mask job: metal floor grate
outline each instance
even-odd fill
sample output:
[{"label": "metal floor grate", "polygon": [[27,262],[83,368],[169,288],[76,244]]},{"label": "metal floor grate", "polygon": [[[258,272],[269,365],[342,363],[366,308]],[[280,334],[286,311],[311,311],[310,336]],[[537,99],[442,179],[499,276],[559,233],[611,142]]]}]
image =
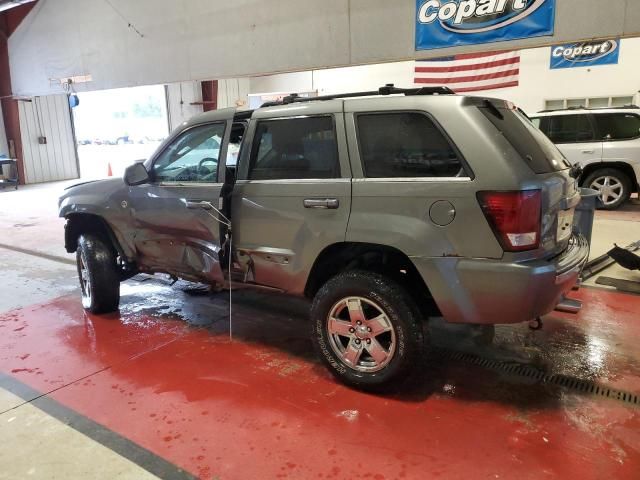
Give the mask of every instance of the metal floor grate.
[{"label": "metal floor grate", "polygon": [[547,384],[554,385],[583,393],[615,400],[629,405],[640,406],[640,396],[632,393],[614,389],[597,384],[593,382],[563,375],[548,375],[536,368],[528,365],[483,358],[472,354],[447,350],[442,350],[437,353],[441,358],[463,362],[481,367],[535,380],[542,384]]}]

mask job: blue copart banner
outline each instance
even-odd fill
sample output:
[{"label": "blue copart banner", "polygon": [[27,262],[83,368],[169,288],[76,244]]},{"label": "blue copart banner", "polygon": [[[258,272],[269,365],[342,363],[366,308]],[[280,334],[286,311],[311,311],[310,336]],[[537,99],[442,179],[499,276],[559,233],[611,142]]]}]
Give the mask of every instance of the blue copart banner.
[{"label": "blue copart banner", "polygon": [[549,35],[554,34],[555,8],[555,0],[417,0],[416,35],[415,50],[426,50],[457,46],[481,44]]},{"label": "blue copart banner", "polygon": [[555,69],[584,67],[617,64],[619,61],[619,56],[621,39],[610,39],[593,42],[584,42],[562,45],[553,46],[551,49],[551,59],[550,68]]}]

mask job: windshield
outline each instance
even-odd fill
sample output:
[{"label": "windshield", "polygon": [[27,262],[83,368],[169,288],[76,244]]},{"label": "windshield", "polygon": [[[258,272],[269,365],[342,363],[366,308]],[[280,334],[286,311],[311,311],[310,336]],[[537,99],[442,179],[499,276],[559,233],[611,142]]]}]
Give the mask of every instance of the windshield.
[{"label": "windshield", "polygon": [[569,169],[571,166],[564,156],[551,140],[524,115],[517,110],[506,108],[499,102],[495,105],[487,100],[487,106],[478,108],[506,138],[520,155],[525,160],[535,173],[542,174]]}]

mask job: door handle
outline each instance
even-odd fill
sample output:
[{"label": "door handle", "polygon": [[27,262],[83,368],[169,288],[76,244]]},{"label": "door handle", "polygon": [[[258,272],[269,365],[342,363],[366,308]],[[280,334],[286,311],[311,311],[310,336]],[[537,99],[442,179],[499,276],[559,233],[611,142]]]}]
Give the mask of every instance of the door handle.
[{"label": "door handle", "polygon": [[304,199],[303,204],[305,208],[316,209],[337,209],[339,206],[339,200],[335,198],[327,198],[325,199]]},{"label": "door handle", "polygon": [[582,150],[582,153],[585,154],[592,154],[596,151],[594,150]]},{"label": "door handle", "polygon": [[197,201],[187,200],[186,203],[186,208],[189,209],[197,209],[212,210],[212,206],[210,202],[204,201]]}]

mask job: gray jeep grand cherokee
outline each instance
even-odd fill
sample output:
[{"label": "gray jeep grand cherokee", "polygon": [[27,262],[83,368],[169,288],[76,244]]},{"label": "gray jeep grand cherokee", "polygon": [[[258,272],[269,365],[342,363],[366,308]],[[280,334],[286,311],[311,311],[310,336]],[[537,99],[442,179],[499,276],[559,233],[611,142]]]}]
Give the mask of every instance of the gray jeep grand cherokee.
[{"label": "gray jeep grand cherokee", "polygon": [[435,314],[455,323],[498,324],[530,321],[551,311],[575,283],[588,255],[588,241],[572,231],[574,210],[581,197],[564,156],[517,108],[501,100],[453,95],[447,88],[399,89],[389,85],[378,91],[311,99],[292,97],[253,111],[220,110],[199,115],[177,129],[148,161],[128,167],[125,177],[73,186],[60,198],[60,216],[66,217],[66,251],[76,252],[84,307],[95,314],[118,309],[120,282],[139,272],[162,272],[193,281],[226,286],[260,288],[311,298],[312,339],[322,360],[339,379],[358,388],[375,387],[406,376],[425,350],[422,321]]}]

